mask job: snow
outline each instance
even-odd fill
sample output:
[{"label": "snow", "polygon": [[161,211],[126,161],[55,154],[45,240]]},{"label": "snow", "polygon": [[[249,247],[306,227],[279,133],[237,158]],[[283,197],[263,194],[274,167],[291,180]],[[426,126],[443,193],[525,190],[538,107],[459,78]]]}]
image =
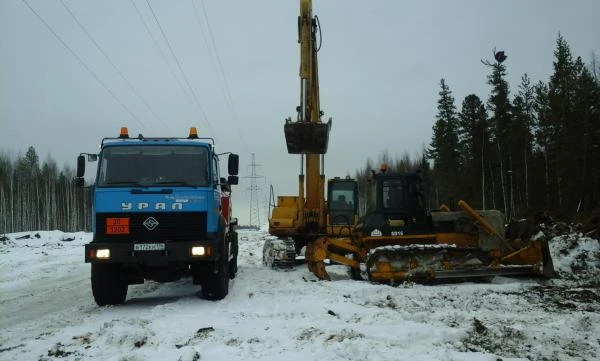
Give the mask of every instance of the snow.
[{"label": "snow", "polygon": [[302,265],[291,271],[275,271],[262,266],[262,245],[268,235],[263,231],[240,231],[239,271],[225,300],[214,302],[198,297],[198,288],[187,279],[165,284],[150,282],[130,287],[126,304],[118,306],[97,307],[92,297],[89,278],[90,266],[83,262],[84,246],[92,238],[90,233],[34,232],[7,234],[0,242],[0,360],[85,360],[90,359],[124,361],[159,360],[375,360],[600,360],[600,248],[598,241],[576,234],[554,237],[550,243],[556,270],[561,277],[553,280],[497,277],[486,283],[450,283],[434,285],[405,284],[392,286],[350,280],[343,266],[328,266],[332,281],[319,281]]},{"label": "snow", "polygon": [[598,240],[583,236],[579,233],[571,233],[564,235],[554,237],[550,245],[552,254],[556,254],[554,264],[555,270],[562,278],[583,279],[590,279],[600,280],[600,268],[597,261],[600,257],[600,251],[598,247]]}]

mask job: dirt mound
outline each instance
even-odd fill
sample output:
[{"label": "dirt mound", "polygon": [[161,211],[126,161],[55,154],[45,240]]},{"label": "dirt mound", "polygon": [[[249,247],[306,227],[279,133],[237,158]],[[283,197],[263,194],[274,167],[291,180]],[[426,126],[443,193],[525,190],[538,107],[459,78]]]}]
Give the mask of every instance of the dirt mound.
[{"label": "dirt mound", "polygon": [[590,285],[600,285],[600,243],[597,236],[594,237],[598,229],[593,227],[597,220],[590,219],[589,223],[571,223],[555,221],[548,216],[545,221],[538,226],[540,231],[534,238],[542,238],[547,240],[557,275],[561,278],[571,280]]}]

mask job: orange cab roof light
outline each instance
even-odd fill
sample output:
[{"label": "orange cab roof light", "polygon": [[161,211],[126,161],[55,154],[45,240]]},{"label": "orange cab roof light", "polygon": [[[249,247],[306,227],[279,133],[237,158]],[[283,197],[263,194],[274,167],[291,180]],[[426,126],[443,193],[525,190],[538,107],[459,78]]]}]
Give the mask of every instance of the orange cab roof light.
[{"label": "orange cab roof light", "polygon": [[119,138],[129,138],[128,132],[128,128],[126,127],[121,127],[120,132]]},{"label": "orange cab roof light", "polygon": [[384,173],[387,171],[387,165],[386,163],[382,163],[380,166],[380,170],[383,174]]},{"label": "orange cab roof light", "polygon": [[188,139],[198,139],[199,137],[198,138],[197,128],[195,127],[191,127],[189,133]]}]

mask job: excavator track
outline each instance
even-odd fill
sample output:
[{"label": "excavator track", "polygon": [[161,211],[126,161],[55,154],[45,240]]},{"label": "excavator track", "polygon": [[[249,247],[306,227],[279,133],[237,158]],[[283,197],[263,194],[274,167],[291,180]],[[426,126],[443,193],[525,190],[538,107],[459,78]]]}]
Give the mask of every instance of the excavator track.
[{"label": "excavator track", "polygon": [[295,265],[296,253],[293,239],[282,239],[274,237],[269,237],[265,239],[263,250],[263,264],[273,269],[293,269]]}]

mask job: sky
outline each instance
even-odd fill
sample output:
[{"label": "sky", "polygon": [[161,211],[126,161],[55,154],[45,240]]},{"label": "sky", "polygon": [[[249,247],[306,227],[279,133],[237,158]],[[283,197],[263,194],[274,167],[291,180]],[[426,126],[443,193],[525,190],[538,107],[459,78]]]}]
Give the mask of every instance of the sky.
[{"label": "sky", "polygon": [[[61,167],[66,164],[74,167],[79,152],[97,152],[101,138],[116,136],[121,126],[127,126],[132,135],[186,137],[190,126],[196,126],[201,135],[215,138],[217,151],[240,153],[241,184],[234,191],[234,212],[243,224],[249,221],[251,154],[255,154],[257,181],[262,208],[271,184],[275,195],[296,195],[300,156],[287,154],[283,132],[284,118],[295,115],[295,108],[299,103],[299,50],[297,42],[298,1],[265,0],[259,1],[178,1],[140,0],[120,1],[0,0],[0,150],[15,155],[24,154],[29,146],[35,146],[42,162],[50,155]],[[493,58],[491,49],[505,50],[509,84],[514,95],[524,72],[535,82],[549,80],[557,36],[560,31],[574,54],[589,63],[593,53],[600,54],[599,2],[595,0],[561,1],[354,1],[315,0],[312,5],[322,27],[323,44],[319,54],[321,106],[326,118],[333,117],[329,148],[325,161],[327,178],[351,174],[385,151],[394,156],[418,155],[430,141],[441,77],[446,79],[459,109],[463,98],[472,92],[486,100],[490,91],[485,79],[489,71],[479,60]]]}]

